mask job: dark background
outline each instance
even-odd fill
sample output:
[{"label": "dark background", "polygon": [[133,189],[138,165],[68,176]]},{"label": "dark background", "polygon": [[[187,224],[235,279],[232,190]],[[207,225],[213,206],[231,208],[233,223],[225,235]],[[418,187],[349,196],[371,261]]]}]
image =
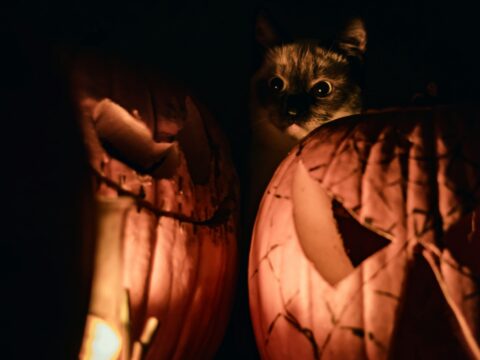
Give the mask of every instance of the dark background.
[{"label": "dark background", "polygon": [[[79,139],[74,130],[59,126],[61,117],[70,110],[64,109],[52,117],[45,115],[62,97],[60,76],[61,60],[56,56],[58,49],[93,50],[133,61],[140,67],[153,67],[188,87],[213,111],[230,141],[234,160],[244,192],[249,137],[248,118],[248,89],[249,79],[259,59],[254,39],[255,14],[265,7],[277,23],[288,33],[295,37],[317,37],[332,31],[339,22],[350,15],[360,15],[366,20],[368,32],[366,66],[366,108],[412,105],[413,94],[424,91],[427,83],[434,80],[439,88],[438,100],[443,103],[476,102],[479,76],[478,56],[478,16],[472,7],[456,2],[441,4],[434,2],[406,2],[387,5],[383,2],[293,1],[263,2],[251,0],[213,1],[183,1],[175,0],[111,2],[89,0],[58,3],[52,2],[19,2],[2,5],[2,90],[9,96],[3,96],[2,115],[4,152],[11,161],[4,164],[7,198],[18,210],[9,226],[17,230],[24,227],[26,216],[34,229],[42,224],[43,234],[32,240],[32,229],[12,239],[6,252],[2,252],[7,268],[19,267],[10,255],[16,253],[22,260],[23,277],[36,272],[39,286],[32,294],[25,294],[24,306],[28,306],[29,297],[39,293],[57,293],[60,300],[64,295],[56,280],[63,275],[62,282],[68,284],[70,272],[60,276],[61,270],[44,267],[56,256],[67,256],[74,261],[75,253],[69,247],[48,253],[39,261],[37,255],[57,224],[59,214],[41,217],[33,215],[44,212],[42,192],[49,191],[48,201],[66,197],[61,184],[50,181],[66,170],[74,180],[76,171],[66,157],[52,158],[52,154],[66,153],[81,162],[83,154],[73,149],[71,139]],[[253,359],[257,357],[248,314],[246,274],[250,225],[245,215],[240,245],[240,277],[232,319],[217,359]],[[39,315],[29,314],[29,319],[50,336],[53,328],[69,321],[48,324]],[[17,294],[24,278],[12,273],[10,294]],[[42,304],[46,312],[57,310],[59,301],[54,306],[46,299]],[[31,165],[40,162],[45,166],[32,175]],[[13,323],[18,322],[15,313],[11,311],[6,316]],[[23,340],[13,339],[11,347],[18,349]],[[26,106],[30,111],[19,116],[18,109]],[[26,208],[18,202],[28,203],[28,214],[21,213]],[[20,243],[23,249],[19,256]]]},{"label": "dark background", "polygon": [[268,9],[274,20],[282,26],[287,33],[297,37],[317,37],[331,31],[332,26],[350,15],[360,15],[366,20],[368,32],[366,71],[366,107],[381,107],[408,104],[414,93],[424,90],[426,83],[433,80],[439,85],[441,97],[447,102],[475,100],[479,70],[477,65],[478,29],[478,16],[471,6],[456,1],[443,4],[432,1],[399,2],[391,4],[361,1],[261,1],[257,0],[203,1],[154,0],[109,2],[89,0],[77,1],[63,3],[45,2],[20,2],[11,13],[4,11],[3,16],[19,30],[59,46],[84,49],[94,49],[133,60],[140,66],[152,65],[195,91],[213,110],[232,140],[247,120],[238,116],[246,109],[249,76],[257,60],[253,38],[255,16],[259,9]]}]

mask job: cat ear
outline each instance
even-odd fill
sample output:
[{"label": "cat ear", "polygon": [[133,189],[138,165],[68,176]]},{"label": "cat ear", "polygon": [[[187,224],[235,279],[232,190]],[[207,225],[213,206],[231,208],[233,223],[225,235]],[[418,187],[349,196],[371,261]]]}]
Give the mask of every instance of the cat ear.
[{"label": "cat ear", "polygon": [[364,21],[360,18],[354,18],[349,20],[340,35],[337,42],[339,48],[345,52],[349,56],[353,56],[357,57],[362,58],[366,50],[367,38],[367,34]]},{"label": "cat ear", "polygon": [[257,14],[255,28],[255,34],[256,40],[259,45],[265,49],[272,47],[281,43],[281,39],[280,32],[273,23],[269,16],[265,12],[261,12]]}]

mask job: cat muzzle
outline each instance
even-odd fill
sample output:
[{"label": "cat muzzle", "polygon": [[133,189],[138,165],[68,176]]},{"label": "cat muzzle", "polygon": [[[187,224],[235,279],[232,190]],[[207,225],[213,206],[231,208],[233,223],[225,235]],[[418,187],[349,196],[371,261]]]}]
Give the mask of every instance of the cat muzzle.
[{"label": "cat muzzle", "polygon": [[287,115],[287,119],[289,123],[295,123],[298,117],[300,117],[308,112],[310,105],[310,99],[307,94],[303,95],[289,95],[285,100],[285,114]]}]

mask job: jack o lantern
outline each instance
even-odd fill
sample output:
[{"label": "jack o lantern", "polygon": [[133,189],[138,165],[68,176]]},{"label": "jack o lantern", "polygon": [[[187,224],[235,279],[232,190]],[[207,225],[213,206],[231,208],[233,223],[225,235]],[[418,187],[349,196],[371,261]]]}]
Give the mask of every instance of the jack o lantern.
[{"label": "jack o lantern", "polygon": [[207,359],[213,356],[223,336],[231,308],[236,270],[237,181],[222,134],[205,108],[184,91],[169,85],[153,75],[143,76],[116,61],[87,57],[78,61],[73,70],[73,85],[78,105],[82,112],[82,122],[98,199],[97,255],[90,310],[81,358],[89,359],[101,354],[110,359]]},{"label": "jack o lantern", "polygon": [[256,220],[249,259],[249,296],[251,313],[257,344],[263,359],[480,359],[480,219],[480,112],[472,107],[444,107],[392,110],[344,118],[319,128],[293,149],[277,170],[264,195]]}]

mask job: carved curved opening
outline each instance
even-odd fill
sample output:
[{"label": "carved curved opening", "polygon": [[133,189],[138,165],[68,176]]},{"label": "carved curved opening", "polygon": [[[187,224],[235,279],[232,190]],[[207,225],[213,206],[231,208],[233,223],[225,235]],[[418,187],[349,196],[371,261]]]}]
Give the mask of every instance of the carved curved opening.
[{"label": "carved curved opening", "polygon": [[303,250],[308,259],[312,262],[319,273],[332,287],[349,275],[366,259],[389,244],[390,241],[361,225],[337,202],[332,200],[318,182],[310,176],[304,165],[300,161],[294,175],[292,187],[293,218],[298,239]]}]

